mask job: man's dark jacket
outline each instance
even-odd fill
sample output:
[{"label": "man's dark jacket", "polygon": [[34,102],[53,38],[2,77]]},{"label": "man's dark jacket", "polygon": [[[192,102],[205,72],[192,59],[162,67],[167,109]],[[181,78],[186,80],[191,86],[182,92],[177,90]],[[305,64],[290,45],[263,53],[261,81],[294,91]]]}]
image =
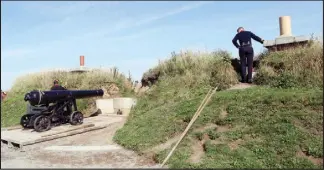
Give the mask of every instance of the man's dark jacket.
[{"label": "man's dark jacket", "polygon": [[55,85],[51,87],[51,90],[67,90],[67,89],[59,85]]}]

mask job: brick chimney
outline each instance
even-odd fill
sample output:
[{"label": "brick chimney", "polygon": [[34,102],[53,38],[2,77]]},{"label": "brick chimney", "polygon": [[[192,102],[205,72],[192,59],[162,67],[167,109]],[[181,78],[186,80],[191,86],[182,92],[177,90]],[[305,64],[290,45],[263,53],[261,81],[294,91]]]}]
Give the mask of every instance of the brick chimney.
[{"label": "brick chimney", "polygon": [[80,57],[80,67],[84,67],[84,56],[82,54]]}]

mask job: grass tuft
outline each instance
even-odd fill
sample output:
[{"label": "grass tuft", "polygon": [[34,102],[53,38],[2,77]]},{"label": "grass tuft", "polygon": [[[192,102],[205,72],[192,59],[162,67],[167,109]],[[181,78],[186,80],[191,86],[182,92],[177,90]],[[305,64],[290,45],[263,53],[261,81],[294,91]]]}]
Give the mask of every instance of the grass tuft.
[{"label": "grass tuft", "polygon": [[256,74],[255,82],[260,85],[269,85],[272,87],[286,88],[301,87],[323,87],[323,44],[319,42],[315,41],[307,46],[300,48],[283,51],[274,52],[264,56],[260,61],[260,68],[257,75]]}]

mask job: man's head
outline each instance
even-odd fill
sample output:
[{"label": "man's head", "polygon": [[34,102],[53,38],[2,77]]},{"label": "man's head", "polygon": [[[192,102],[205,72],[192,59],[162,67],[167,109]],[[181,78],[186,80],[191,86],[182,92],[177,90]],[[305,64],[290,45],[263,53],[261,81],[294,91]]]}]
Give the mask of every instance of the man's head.
[{"label": "man's head", "polygon": [[7,95],[7,93],[1,90],[1,94]]},{"label": "man's head", "polygon": [[58,80],[54,80],[53,84],[54,82],[54,85],[58,85],[59,83],[59,81]]},{"label": "man's head", "polygon": [[244,29],[243,27],[239,27],[237,30],[237,33],[239,33],[245,30]]},{"label": "man's head", "polygon": [[1,90],[1,100],[4,100],[7,95],[7,93]]}]

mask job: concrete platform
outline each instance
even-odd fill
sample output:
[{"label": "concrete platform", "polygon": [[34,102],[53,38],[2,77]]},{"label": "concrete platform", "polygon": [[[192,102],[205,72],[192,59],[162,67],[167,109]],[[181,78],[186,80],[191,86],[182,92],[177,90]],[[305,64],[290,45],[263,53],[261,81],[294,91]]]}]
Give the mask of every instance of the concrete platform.
[{"label": "concrete platform", "polygon": [[87,132],[104,128],[114,123],[121,122],[126,117],[122,116],[104,116],[98,115],[100,116],[85,118],[83,124],[75,126],[68,124],[56,127],[54,127],[48,131],[39,133],[31,129],[13,128],[1,129],[1,142],[15,147],[22,148],[23,146],[30,145],[51,140],[64,137],[73,135]]},{"label": "concrete platform", "polygon": [[264,42],[264,47],[269,47],[277,45],[290,44],[305,42],[309,41],[311,37],[307,36],[301,35],[303,36],[292,36],[282,37],[278,37],[274,40],[268,40]]},{"label": "concrete platform", "polygon": [[293,48],[302,46],[307,45],[307,44],[311,39],[311,37],[302,35],[300,36],[294,36],[291,31],[291,17],[289,16],[280,16],[279,19],[280,35],[274,40],[267,40],[263,42],[264,47],[268,49],[270,53],[271,52],[276,51],[280,51]]},{"label": "concrete platform", "polygon": [[69,72],[76,73],[80,73],[92,71],[91,69],[83,66],[79,66],[81,67],[70,69]]},{"label": "concrete platform", "polygon": [[122,98],[101,99],[96,100],[96,105],[97,109],[100,109],[103,115],[110,115],[114,114],[116,115],[119,110],[122,112],[122,115],[128,116],[131,110],[136,104],[137,100],[133,98],[122,97]]}]

